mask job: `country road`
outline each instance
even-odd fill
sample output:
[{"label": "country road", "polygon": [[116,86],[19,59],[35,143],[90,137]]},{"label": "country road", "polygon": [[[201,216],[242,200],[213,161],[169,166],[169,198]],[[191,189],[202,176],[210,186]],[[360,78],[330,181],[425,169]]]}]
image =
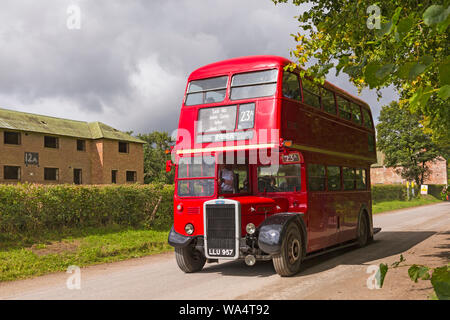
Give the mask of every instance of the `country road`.
[{"label": "country road", "polygon": [[384,287],[380,289],[368,289],[367,280],[371,274],[367,272],[369,266],[381,263],[394,263],[402,253],[408,264],[419,263],[431,266],[440,266],[450,262],[450,202],[433,205],[387,213],[374,216],[374,226],[383,228],[381,232],[375,236],[375,241],[367,247],[359,249],[349,248],[305,261],[301,272],[292,278],[280,278],[275,272],[271,262],[259,262],[253,267],[247,267],[242,261],[224,262],[217,264],[207,264],[201,273],[184,274],[177,267],[173,252],[120,262],[89,267],[81,269],[81,290],[70,290],[65,286],[69,273],[58,273],[21,281],[0,283],[0,299],[393,299],[426,299],[432,290],[429,281],[412,282],[407,275],[407,267],[389,270]]}]

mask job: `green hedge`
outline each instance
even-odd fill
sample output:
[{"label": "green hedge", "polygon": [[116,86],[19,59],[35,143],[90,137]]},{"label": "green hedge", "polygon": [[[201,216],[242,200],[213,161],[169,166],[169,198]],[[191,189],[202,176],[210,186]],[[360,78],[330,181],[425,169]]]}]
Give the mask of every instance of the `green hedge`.
[{"label": "green hedge", "polygon": [[[149,226],[155,229],[166,229],[170,227],[173,221],[172,203],[173,195],[173,186],[158,184],[148,185],[90,186],[56,185],[49,186],[29,184],[21,184],[17,185],[0,185],[0,233],[37,232],[41,232],[45,230],[57,231],[66,228],[98,227],[111,225],[134,226]],[[160,199],[161,200],[156,211],[154,211]]]},{"label": "green hedge", "polygon": [[[377,203],[385,201],[389,201],[398,200],[403,201],[407,200],[407,190],[406,185],[399,184],[391,185],[372,185],[372,199],[373,203]],[[438,199],[442,199],[441,193],[445,185],[428,185],[428,193]],[[415,194],[417,197],[420,193],[420,188],[416,186],[415,189]],[[411,196],[411,190],[410,193]]]},{"label": "green hedge", "polygon": [[[148,185],[125,185],[89,186],[21,184],[17,185],[0,185],[0,233],[10,233],[56,231],[68,228],[99,227],[115,225],[138,227],[146,226],[156,230],[168,229],[173,223],[173,185],[154,184]],[[406,200],[406,185],[373,185],[372,190],[372,197],[373,203],[396,200]],[[444,185],[429,185],[429,193],[441,200],[441,192]],[[417,196],[420,189],[416,189]]]}]

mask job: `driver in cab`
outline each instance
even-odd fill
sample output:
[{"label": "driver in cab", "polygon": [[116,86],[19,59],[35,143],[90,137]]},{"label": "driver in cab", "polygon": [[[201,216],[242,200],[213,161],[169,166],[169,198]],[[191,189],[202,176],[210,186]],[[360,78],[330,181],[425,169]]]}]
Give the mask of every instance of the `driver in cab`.
[{"label": "driver in cab", "polygon": [[232,166],[228,164],[221,164],[219,168],[219,173],[220,181],[219,179],[220,192],[223,193],[233,193],[234,191],[234,173],[232,169]]}]

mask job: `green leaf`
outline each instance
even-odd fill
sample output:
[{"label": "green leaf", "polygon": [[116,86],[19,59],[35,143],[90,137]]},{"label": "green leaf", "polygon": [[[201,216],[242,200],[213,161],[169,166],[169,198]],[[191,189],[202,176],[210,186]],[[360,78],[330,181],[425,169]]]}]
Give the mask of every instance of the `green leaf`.
[{"label": "green leaf", "polygon": [[386,264],[381,263],[379,266],[380,278],[380,287],[381,289],[384,283],[385,277],[388,271],[388,265]]},{"label": "green leaf", "polygon": [[416,63],[414,62],[407,62],[400,66],[397,72],[397,76],[402,79],[407,80],[409,80],[411,68],[412,69]]},{"label": "green leaf", "polygon": [[392,19],[391,19],[393,24],[396,25],[398,21],[402,8],[403,7],[397,7],[392,17]]},{"label": "green leaf", "polygon": [[441,5],[431,5],[431,6],[427,8],[423,15],[424,23],[429,26],[432,26],[445,21],[447,17],[449,12]]},{"label": "green leaf", "polygon": [[442,87],[441,87],[438,92],[437,94],[439,98],[441,98],[443,100],[448,100],[446,99],[450,98],[450,85],[446,85]]},{"label": "green leaf", "polygon": [[400,37],[400,38],[404,38],[404,37],[411,29],[414,24],[414,20],[412,17],[408,17],[401,20],[400,21],[397,26],[397,32],[399,33]]},{"label": "green leaf", "polygon": [[377,37],[381,37],[385,35],[390,33],[392,30],[392,25],[393,27],[392,21],[389,21],[385,23],[381,23],[380,29],[375,29],[375,34]]},{"label": "green leaf", "polygon": [[450,267],[446,266],[442,266],[444,267],[435,268],[432,275],[431,279],[431,283],[437,296],[440,300],[450,300]]},{"label": "green leaf", "polygon": [[390,75],[394,69],[395,65],[391,64],[386,64],[380,68],[375,72],[375,76],[377,79],[382,81]]},{"label": "green leaf", "polygon": [[382,67],[376,62],[369,62],[365,68],[364,75],[366,83],[368,84],[370,88],[374,88],[380,85],[381,83],[379,79],[378,79],[376,75],[377,71]]},{"label": "green leaf", "polygon": [[420,62],[425,65],[427,66],[431,64],[434,61],[433,57],[429,55],[425,55],[420,58]]},{"label": "green leaf", "polygon": [[410,106],[412,110],[416,110],[425,107],[432,93],[432,89],[433,88],[429,87],[424,88],[420,87],[416,92],[409,100]]},{"label": "green leaf", "polygon": [[425,71],[426,67],[426,66],[420,63],[416,63],[410,70],[409,75],[409,80],[415,80],[419,75]]},{"label": "green leaf", "polygon": [[429,270],[429,268],[425,266],[422,266],[414,264],[408,270],[408,274],[413,281],[416,282],[420,278],[424,278],[428,272]]},{"label": "green leaf", "polygon": [[444,62],[440,64],[439,69],[440,82],[441,86],[442,86],[450,84],[450,59],[448,56],[447,58]]}]

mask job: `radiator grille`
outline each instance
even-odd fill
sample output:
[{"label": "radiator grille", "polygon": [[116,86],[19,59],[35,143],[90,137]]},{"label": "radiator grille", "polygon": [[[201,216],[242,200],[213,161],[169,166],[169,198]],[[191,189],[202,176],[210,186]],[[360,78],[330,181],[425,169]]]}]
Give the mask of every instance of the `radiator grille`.
[{"label": "radiator grille", "polygon": [[208,248],[221,249],[235,249],[236,245],[236,223],[235,204],[223,204],[219,205],[211,204],[206,204],[206,227]]}]

